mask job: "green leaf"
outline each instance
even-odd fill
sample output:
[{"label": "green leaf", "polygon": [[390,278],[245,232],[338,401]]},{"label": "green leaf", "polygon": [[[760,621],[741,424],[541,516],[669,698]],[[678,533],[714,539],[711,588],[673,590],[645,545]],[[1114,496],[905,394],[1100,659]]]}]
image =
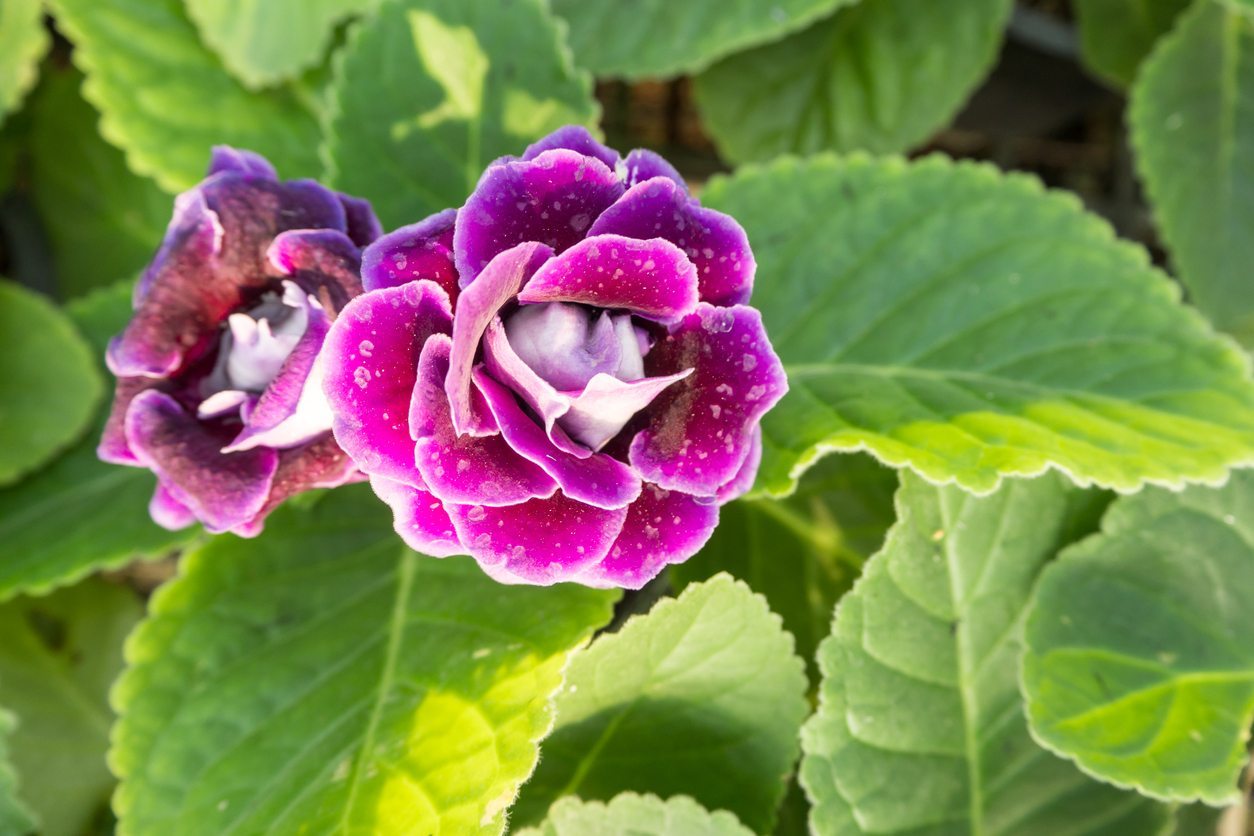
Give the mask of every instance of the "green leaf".
[{"label": "green leaf", "polygon": [[1254,284],[1247,269],[1254,255],[1254,160],[1254,76],[1254,9],[1211,0],[1198,0],[1146,62],[1132,91],[1129,120],[1137,163],[1172,259],[1195,304],[1220,328],[1254,349]]},{"label": "green leaf", "polygon": [[84,432],[102,395],[103,384],[87,346],[66,316],[44,297],[10,282],[0,280],[0,485],[8,484],[53,456]]},{"label": "green leaf", "polygon": [[538,827],[520,831],[517,836],[751,836],[752,832],[742,826],[733,814],[723,811],[710,813],[690,798],[677,796],[664,801],[656,796],[622,793],[607,803],[581,801],[576,798],[562,798],[553,805],[546,820]]},{"label": "green leaf", "polygon": [[335,27],[350,17],[367,11],[376,4],[376,0],[185,0],[188,14],[195,23],[203,39],[221,58],[227,68],[249,88],[255,89],[293,78],[320,63],[331,42]]},{"label": "green leaf", "polygon": [[357,28],[337,62],[326,150],[328,176],[337,188],[371,199],[386,228],[411,223],[442,209],[461,205],[486,165],[502,155],[520,153],[527,144],[568,123],[593,125],[598,113],[588,75],[575,70],[556,23],[541,0],[515,0],[507,5],[494,0],[392,0]]},{"label": "green leaf", "polygon": [[154,183],[131,173],[121,152],[104,141],[97,132],[98,114],[78,93],[82,78],[76,71],[50,70],[31,101],[31,134],[30,145],[32,193],[40,218],[51,240],[57,272],[57,284],[62,296],[75,296],[138,271],[149,261],[160,243],[172,210],[171,198]]},{"label": "green leaf", "polygon": [[994,489],[1003,475],[1033,475],[1053,466],[1079,481],[1130,491],[1149,481],[1171,484],[1222,478],[1230,464],[1254,460],[1254,392],[1247,358],[1177,298],[1178,290],[1135,245],[1117,240],[1106,223],[1084,212],[1073,195],[1047,191],[1032,177],[1001,174],[990,166],[931,157],[919,162],[824,156],[810,161],[784,160],[712,182],[702,200],[738,218],[754,243],[759,278],[753,300],[789,373],[791,392],[763,421],[765,453],[757,488],[782,495],[816,459],[828,451],[864,449],[893,466],[908,465],[934,482],[953,482],[978,493]]},{"label": "green leaf", "polygon": [[500,832],[504,811],[535,764],[538,741],[552,725],[551,695],[558,689],[568,654],[611,616],[612,593],[565,585],[549,588],[503,586],[489,579],[470,558],[431,559],[403,549],[391,530],[388,511],[363,485],[333,491],[308,511],[284,507],[270,517],[264,534],[251,542],[223,536],[184,556],[180,577],[156,593],[149,617],[127,645],[128,669],[113,694],[121,714],[110,762],[123,781],[115,800],[123,833],[342,832],[382,834]]},{"label": "green leaf", "polygon": [[102,113],[101,132],[111,142],[124,150],[133,171],[153,178],[168,191],[181,191],[200,181],[207,166],[211,145],[224,144],[249,149],[267,156],[284,176],[314,176],[319,169],[316,150],[320,131],[311,105],[295,88],[279,88],[261,93],[249,92],[225,71],[217,57],[202,45],[179,0],[47,0],[59,27],[75,44],[74,61],[85,73],[84,96]]},{"label": "green leaf", "polygon": [[568,795],[605,800],[623,791],[652,792],[664,797],[685,793],[709,809],[727,809],[757,832],[769,831],[798,751],[797,734],[806,713],[804,665],[793,653],[793,641],[761,597],[725,574],[689,587],[677,598],[661,601],[646,615],[631,618],[619,633],[600,637],[590,649],[573,657],[556,704],[557,727],[544,743],[542,760],[510,817],[515,825],[531,824],[541,819],[554,801]]},{"label": "green leaf", "polygon": [[598,76],[626,78],[665,77],[702,70],[717,59],[763,43],[774,41],[856,0],[777,0],[771,3],[721,2],[717,0],[643,0],[637,3],[618,0],[553,0],[554,11],[568,22],[570,42],[578,63]]},{"label": "green leaf", "polygon": [[880,153],[904,151],[921,143],[950,121],[994,63],[1012,4],[1011,0],[864,0],[796,35],[725,59],[697,77],[694,92],[706,125],[724,157],[736,162],[770,159],[782,153],[806,154],[819,151],[863,149]]},{"label": "green leaf", "polygon": [[1023,716],[1016,681],[1023,613],[1039,570],[1074,533],[1094,497],[1067,486],[1061,476],[1009,481],[995,494],[979,499],[953,487],[937,488],[906,472],[897,499],[898,519],[882,551],[870,561],[855,588],[837,607],[833,635],[822,644],[819,659],[823,674],[819,711],[804,728],[801,780],[814,805],[810,825],[816,834],[896,833],[963,834],[1148,834],[1163,831],[1168,809],[1095,782],[1033,743]]},{"label": "green leaf", "polygon": [[1254,471],[1236,471],[1224,489],[1191,488],[1181,493],[1153,490],[1119,500],[1104,518],[1101,534],[1070,548],[1042,577],[1027,624],[1022,684],[1035,737],[1100,778],[1160,798],[1224,803],[1239,799],[1237,777],[1247,758],[1248,729],[1254,717],[1254,630],[1249,617],[1254,598]]},{"label": "green leaf", "polygon": [[43,22],[43,10],[41,0],[5,0],[0,5],[0,124],[8,113],[16,109],[25,95],[37,80],[39,61],[50,46],[50,39]]},{"label": "green leaf", "polygon": [[131,590],[95,579],[41,598],[19,598],[0,607],[0,701],[17,715],[19,722],[12,739],[12,760],[20,777],[19,796],[39,818],[44,836],[79,836],[106,809],[115,781],[105,762],[112,716],[107,697],[108,689],[122,665],[122,642],[141,615],[142,605]]},{"label": "green leaf", "polygon": [[[811,661],[820,641],[829,634],[833,606],[857,576],[858,569],[879,547],[894,518],[893,496],[898,484],[897,473],[865,455],[840,455],[827,457],[806,474],[795,494],[781,501],[767,498],[741,500],[722,507],[718,528],[706,546],[692,558],[671,568],[671,576],[678,588],[726,571],[766,597],[772,611],[781,615],[786,629],[796,638],[798,656]],[[817,668],[808,660],[812,680],[817,682]]]},{"label": "green leaf", "polygon": [[1179,14],[1188,7],[1190,0],[1074,0],[1073,6],[1080,38],[1081,56],[1085,64],[1097,74],[1123,88],[1131,85],[1141,63],[1162,36],[1169,31]]},{"label": "green leaf", "polygon": [[35,831],[36,823],[30,811],[17,796],[18,779],[9,758],[8,747],[8,740],[13,731],[17,721],[13,714],[0,709],[0,832],[15,834],[23,834]]}]

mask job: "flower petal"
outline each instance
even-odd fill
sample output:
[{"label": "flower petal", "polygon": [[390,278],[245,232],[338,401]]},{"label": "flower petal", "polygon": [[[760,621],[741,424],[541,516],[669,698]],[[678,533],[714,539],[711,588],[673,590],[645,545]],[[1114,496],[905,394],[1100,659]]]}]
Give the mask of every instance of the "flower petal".
[{"label": "flower petal", "polygon": [[363,479],[352,458],[340,448],[328,432],[322,437],[300,447],[279,451],[279,464],[273,479],[269,496],[262,508],[253,518],[232,528],[231,532],[242,537],[254,537],[262,532],[266,516],[290,497],[307,490],[318,488],[332,488]]},{"label": "flower petal", "polygon": [[156,524],[168,530],[174,531],[182,529],[196,522],[196,516],[187,506],[177,500],[159,481],[148,506],[149,515]]},{"label": "flower petal", "polygon": [[448,514],[439,500],[425,490],[374,475],[370,480],[371,486],[377,496],[392,509],[394,516],[394,527],[397,533],[409,547],[428,556],[443,557],[468,553],[459,541]]},{"label": "flower petal", "polygon": [[396,288],[388,288],[364,294],[349,303],[329,331],[323,348],[324,380],[323,389],[333,414],[333,429],[336,440],[366,474],[384,476],[416,486],[423,484],[414,465],[414,445],[408,429],[408,412],[422,347],[432,334],[448,334],[452,318],[446,293],[433,282],[418,281]]},{"label": "flower petal", "polygon": [[521,157],[522,161],[531,161],[544,152],[559,149],[567,149],[586,156],[594,157],[614,171],[620,158],[618,153],[597,141],[585,127],[577,125],[568,125],[562,127],[545,137],[528,146]]},{"label": "flower petal", "polygon": [[761,461],[763,450],[761,424],[754,426],[751,434],[749,444],[749,452],[736,475],[716,492],[716,500],[720,506],[736,499],[748,492],[754,484]]},{"label": "flower petal", "polygon": [[113,401],[97,449],[97,455],[102,461],[121,465],[143,467],[130,448],[126,438],[125,425],[126,415],[132,400],[141,393],[158,385],[158,381],[147,378],[117,378]]},{"label": "flower petal", "polygon": [[459,213],[454,239],[455,259],[463,288],[474,281],[495,256],[522,242],[540,242],[559,252],[580,241],[599,215],[623,194],[623,187],[615,171],[599,160],[570,150],[559,149],[541,152],[534,160],[502,163],[488,168]]},{"label": "flower petal", "polygon": [[518,296],[521,303],[571,302],[609,309],[621,309],[643,317],[669,323],[693,311],[698,300],[696,268],[682,250],[662,238],[643,240],[607,234],[587,238],[543,264],[523,287]]},{"label": "flower petal", "polygon": [[474,370],[474,380],[499,426],[502,438],[520,455],[539,466],[558,483],[564,495],[574,500],[606,509],[626,507],[640,495],[641,480],[628,466],[606,455],[597,454],[581,459],[572,457],[554,445],[545,432],[519,405],[511,391],[488,375],[485,367],[481,366]]},{"label": "flower petal", "polygon": [[687,188],[685,181],[676,169],[660,155],[650,150],[644,149],[633,149],[627,156],[625,160],[626,176],[626,185],[629,189],[637,184],[659,176],[670,179],[686,192]]},{"label": "flower petal", "polygon": [[268,179],[277,181],[277,174],[270,162],[257,153],[224,145],[212,146],[210,163],[206,175],[208,177],[225,172],[229,172]]},{"label": "flower petal", "polygon": [[637,381],[625,382],[604,374],[595,375],[581,393],[562,393],[572,397],[569,409],[557,420],[557,424],[571,437],[593,450],[599,450],[619,433],[631,418],[655,400],[658,395],[673,384],[689,376],[692,370],[683,370],[670,375],[645,378]]},{"label": "flower petal", "polygon": [[453,237],[457,210],[449,209],[431,216],[417,223],[402,227],[381,237],[363,251],[361,271],[363,285],[367,291],[381,288],[398,286],[417,279],[427,279],[439,284],[448,294],[455,310],[458,293],[458,278],[453,259]]},{"label": "flower petal", "polygon": [[369,201],[339,192],[335,193],[343,206],[346,218],[346,231],[348,236],[358,248],[363,248],[370,244],[380,237],[383,232],[381,224],[374,212]]},{"label": "flower petal", "polygon": [[650,374],[661,374],[684,368],[696,369],[690,377],[662,393],[648,409],[649,425],[633,439],[628,458],[646,480],[666,488],[700,496],[711,496],[737,476],[751,449],[753,432],[760,418],[786,393],[788,387],[783,368],[766,335],[759,312],[748,307],[717,308],[701,302],[696,313],[684,318],[646,357],[646,367]]},{"label": "flower petal", "polygon": [[664,238],[681,248],[697,268],[700,300],[717,305],[728,305],[746,302],[751,294],[756,263],[743,228],[730,216],[701,206],[687,194],[683,187],[664,175],[634,185],[615,204],[604,211],[588,231],[589,236],[616,234],[639,239]]},{"label": "flower petal", "polygon": [[341,311],[350,299],[361,294],[360,265],[360,250],[346,234],[333,230],[293,230],[280,233],[271,244],[267,253],[268,260],[277,273],[290,278],[304,291],[318,299],[332,315]]}]

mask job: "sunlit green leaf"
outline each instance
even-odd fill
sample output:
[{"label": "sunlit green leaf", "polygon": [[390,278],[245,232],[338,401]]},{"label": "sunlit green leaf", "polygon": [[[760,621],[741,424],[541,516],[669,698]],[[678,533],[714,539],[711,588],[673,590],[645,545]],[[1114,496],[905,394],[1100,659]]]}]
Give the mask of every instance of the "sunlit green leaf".
[{"label": "sunlit green leaf", "polygon": [[1081,55],[1087,65],[1100,75],[1124,88],[1131,84],[1141,63],[1162,36],[1169,30],[1179,14],[1188,7],[1190,0],[1074,0],[1073,4],[1080,38]]},{"label": "sunlit green leaf", "polygon": [[732,814],[725,811],[710,813],[690,798],[679,795],[664,801],[655,796],[624,793],[615,797],[607,804],[599,802],[585,802],[575,798],[564,798],[554,804],[541,826],[520,831],[517,836],[751,836],[752,832],[742,826]]},{"label": "sunlit green leaf", "polygon": [[40,0],[4,0],[0,5],[0,122],[4,122],[4,117],[16,108],[37,78],[39,62],[51,42],[43,21],[43,8]]},{"label": "sunlit green leaf", "polygon": [[8,741],[16,723],[16,718],[10,713],[0,708],[0,832],[15,834],[23,834],[35,831],[36,823],[30,811],[17,796],[17,776],[9,757]]}]

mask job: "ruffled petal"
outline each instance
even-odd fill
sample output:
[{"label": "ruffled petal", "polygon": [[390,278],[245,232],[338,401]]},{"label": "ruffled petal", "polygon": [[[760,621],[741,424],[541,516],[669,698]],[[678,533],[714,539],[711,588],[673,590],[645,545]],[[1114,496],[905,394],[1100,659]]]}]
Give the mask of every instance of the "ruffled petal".
[{"label": "ruffled petal", "polygon": [[126,415],[132,400],[140,393],[158,386],[160,382],[147,378],[117,378],[114,397],[97,449],[97,455],[102,461],[127,466],[143,466],[132,452],[126,439],[125,425]]},{"label": "ruffled petal", "polygon": [[474,281],[494,257],[522,242],[540,242],[559,252],[582,240],[596,218],[623,194],[623,186],[614,170],[599,160],[570,150],[559,149],[542,152],[534,160],[505,163],[488,168],[459,214],[454,239],[455,258],[462,288]]},{"label": "ruffled petal", "polygon": [[273,479],[269,496],[259,513],[246,522],[232,528],[231,532],[242,537],[254,537],[262,532],[267,515],[290,497],[314,488],[332,488],[363,479],[354,462],[338,445],[328,432],[323,437],[297,448],[279,451],[279,464]]},{"label": "ruffled petal", "polygon": [[751,450],[753,431],[762,415],[784,396],[788,387],[783,368],[766,335],[759,312],[749,307],[716,308],[701,302],[696,313],[685,318],[646,356],[646,367],[650,374],[666,374],[678,369],[694,368],[693,375],[662,393],[647,411],[649,425],[631,441],[629,460],[645,480],[669,489],[700,496],[712,496],[737,475]]},{"label": "ruffled petal", "polygon": [[380,237],[383,232],[381,224],[374,212],[369,201],[342,193],[337,191],[336,195],[343,206],[346,218],[347,235],[357,247],[363,248],[370,244]]},{"label": "ruffled petal", "polygon": [[749,444],[749,452],[736,475],[716,492],[716,500],[721,506],[742,496],[752,488],[760,465],[763,451],[761,424],[752,429]]},{"label": "ruffled petal", "polygon": [[618,153],[597,141],[587,129],[578,125],[568,125],[562,127],[545,137],[528,146],[521,157],[522,161],[531,161],[544,152],[559,149],[565,149],[596,158],[613,171],[618,164],[620,158]]},{"label": "ruffled petal", "polygon": [[570,407],[556,422],[571,437],[593,450],[599,450],[622,430],[631,418],[650,404],[666,389],[689,375],[691,370],[683,370],[670,375],[651,377],[629,382],[625,382],[604,374],[595,375],[581,393],[562,393],[571,397]]},{"label": "ruffled petal", "polygon": [[616,234],[639,239],[664,238],[683,250],[696,267],[700,299],[713,305],[729,305],[747,302],[751,294],[756,263],[744,229],[730,216],[701,206],[690,198],[682,186],[664,175],[636,184],[619,200],[600,215],[588,231],[588,236]]},{"label": "ruffled petal", "polygon": [[449,516],[441,502],[425,490],[376,475],[369,480],[376,495],[392,509],[394,516],[394,527],[397,533],[408,546],[414,550],[433,557],[444,557],[468,553],[459,541]]},{"label": "ruffled petal", "polygon": [[158,483],[148,507],[150,517],[158,525],[168,530],[175,531],[185,528],[196,522],[196,516],[187,506],[177,500],[162,484]]},{"label": "ruffled petal", "polygon": [[459,290],[457,274],[453,258],[453,239],[457,210],[449,209],[431,216],[417,223],[402,227],[380,238],[362,253],[362,282],[367,291],[381,288],[398,286],[417,279],[427,279],[440,285],[448,294],[455,310]]},{"label": "ruffled petal", "polygon": [[686,192],[687,188],[685,181],[676,169],[660,155],[650,150],[644,149],[633,149],[627,156],[625,160],[626,176],[625,181],[628,188],[656,177],[665,177],[673,181]]},{"label": "ruffled petal", "polygon": [[361,294],[362,288],[360,277],[360,252],[356,244],[345,234],[334,230],[294,230],[280,233],[270,245],[267,255],[270,264],[279,275],[288,277],[307,293],[314,296],[330,313],[335,314],[342,310],[349,300]]},{"label": "ruffled petal", "polygon": [[525,284],[518,296],[521,303],[572,302],[601,308],[624,310],[642,317],[669,323],[693,311],[698,300],[696,268],[682,250],[662,238],[643,240],[608,234],[586,238],[543,264]]},{"label": "ruffled petal", "polygon": [[277,174],[270,162],[257,153],[224,145],[212,146],[210,163],[206,175],[208,177],[227,172],[273,180],[277,180]]},{"label": "ruffled petal", "polygon": [[414,446],[408,427],[409,406],[416,379],[419,356],[423,345],[434,334],[448,334],[452,320],[446,293],[433,282],[415,281],[398,288],[388,288],[361,295],[348,304],[328,333],[323,349],[324,391],[333,415],[332,427],[336,440],[366,474],[379,475],[416,486],[423,484],[414,465]]}]

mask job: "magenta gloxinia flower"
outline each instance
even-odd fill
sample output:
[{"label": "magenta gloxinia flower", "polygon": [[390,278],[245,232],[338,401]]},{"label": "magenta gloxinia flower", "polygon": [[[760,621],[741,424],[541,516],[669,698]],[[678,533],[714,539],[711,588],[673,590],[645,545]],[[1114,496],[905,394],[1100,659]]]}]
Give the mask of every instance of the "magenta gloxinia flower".
[{"label": "magenta gloxinia flower", "polygon": [[331,487],[359,477],[352,460],[339,449],[330,433],[331,417],[321,386],[320,365],[315,363],[333,318],[360,291],[360,248],[378,237],[380,229],[368,203],[327,190],[313,181],[279,182],[270,163],[253,153],[215,147],[206,180],[178,197],[164,241],[135,288],[133,319],[108,348],[107,363],[118,379],[112,410],[98,452],[105,461],[152,469],[159,482],[149,510],[158,524],[177,529],[198,520],[210,531],[231,531],[248,537],[259,533],[264,516],[286,497],[313,487]]},{"label": "magenta gloxinia flower", "polygon": [[750,488],[760,459],[760,419],[787,391],[786,379],[756,310],[747,306],[756,265],[744,231],[732,218],[699,205],[672,167],[652,152],[635,150],[624,159],[573,126],[489,167],[465,205],[382,237],[363,252],[363,295],[349,303],[327,337],[325,389],[334,415],[333,433],[395,513],[397,531],[413,548],[435,556],[469,553],[499,581],[544,584],[569,580],[595,586],[640,587],[669,563],[685,560],[702,547],[717,524],[719,506]]}]

